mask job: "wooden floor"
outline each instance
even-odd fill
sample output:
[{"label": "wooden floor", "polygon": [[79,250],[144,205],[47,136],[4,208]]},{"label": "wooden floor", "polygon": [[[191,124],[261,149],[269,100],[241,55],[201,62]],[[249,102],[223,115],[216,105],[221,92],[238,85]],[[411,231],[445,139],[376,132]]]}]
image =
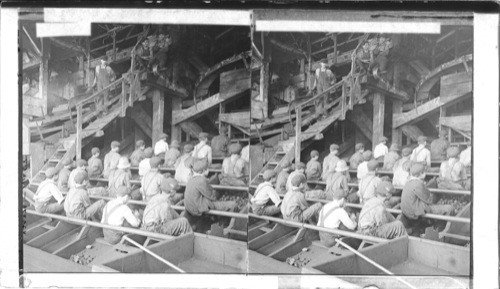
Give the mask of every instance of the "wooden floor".
[{"label": "wooden floor", "polygon": [[43,272],[50,272],[55,273],[62,272],[66,273],[71,272],[91,272],[91,267],[84,266],[62,258],[32,247],[23,244],[23,262],[24,272],[34,273]]}]

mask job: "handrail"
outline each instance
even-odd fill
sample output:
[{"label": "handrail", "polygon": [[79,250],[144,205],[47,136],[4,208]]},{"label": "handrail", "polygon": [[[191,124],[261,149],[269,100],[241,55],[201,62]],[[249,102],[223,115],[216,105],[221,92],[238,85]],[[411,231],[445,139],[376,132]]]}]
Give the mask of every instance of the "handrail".
[{"label": "handrail", "polygon": [[312,225],[278,218],[274,217],[265,216],[257,215],[253,213],[249,213],[247,216],[259,219],[265,220],[284,225],[299,228],[303,228],[330,233],[353,238],[370,242],[375,243],[381,243],[389,241],[386,239],[371,236],[353,232],[336,229],[334,229]]},{"label": "handrail", "polygon": [[90,96],[74,104],[74,107],[76,107],[80,105],[84,105],[88,103],[95,98],[103,93],[107,90],[116,85],[120,82],[123,81],[123,76],[118,79],[114,81],[107,86],[101,90]]},{"label": "handrail", "polygon": [[[210,210],[206,212],[203,214],[207,214],[211,215],[228,217],[235,218],[246,219],[248,215],[237,213],[229,212],[214,210]],[[90,195],[89,197],[93,199],[105,200],[108,201],[113,200],[116,198],[104,196]],[[147,201],[130,200],[126,203],[134,204],[142,206],[147,206]],[[178,210],[185,211],[185,207],[181,206],[173,205],[169,206],[175,210]]]}]

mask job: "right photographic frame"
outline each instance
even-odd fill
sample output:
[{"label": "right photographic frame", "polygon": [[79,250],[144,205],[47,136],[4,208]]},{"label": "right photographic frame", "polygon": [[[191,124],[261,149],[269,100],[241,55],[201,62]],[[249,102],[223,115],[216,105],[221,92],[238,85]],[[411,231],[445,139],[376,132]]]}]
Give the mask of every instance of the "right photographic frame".
[{"label": "right photographic frame", "polygon": [[[397,22],[385,22],[392,14],[374,17],[374,13],[320,13],[291,11],[274,15],[256,10],[254,14],[255,26],[252,32],[252,57],[256,67],[252,71],[250,173],[250,209],[248,227],[248,274],[319,274],[338,275],[343,281],[362,287],[371,284],[388,288],[419,288],[430,280],[411,276],[431,276],[438,288],[454,288],[458,285],[468,286],[471,272],[471,256],[472,164],[471,160],[473,93],[473,19],[456,15],[444,21],[408,22],[400,15]],[[407,276],[388,279],[355,277],[350,275]],[[426,18],[408,12],[408,19]],[[310,19],[332,20],[319,23]]]}]

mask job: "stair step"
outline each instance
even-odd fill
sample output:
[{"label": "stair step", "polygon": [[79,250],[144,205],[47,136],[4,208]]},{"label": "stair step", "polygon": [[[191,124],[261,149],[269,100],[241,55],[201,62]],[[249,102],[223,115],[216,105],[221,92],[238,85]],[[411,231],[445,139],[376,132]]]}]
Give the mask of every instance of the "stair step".
[{"label": "stair step", "polygon": [[283,151],[279,151],[275,153],[278,155],[283,155],[287,154]]},{"label": "stair step", "polygon": [[60,163],[58,162],[62,159],[50,159],[47,161],[54,163]]},{"label": "stair step", "polygon": [[278,162],[268,162],[268,166],[269,165],[277,166],[278,164]]}]

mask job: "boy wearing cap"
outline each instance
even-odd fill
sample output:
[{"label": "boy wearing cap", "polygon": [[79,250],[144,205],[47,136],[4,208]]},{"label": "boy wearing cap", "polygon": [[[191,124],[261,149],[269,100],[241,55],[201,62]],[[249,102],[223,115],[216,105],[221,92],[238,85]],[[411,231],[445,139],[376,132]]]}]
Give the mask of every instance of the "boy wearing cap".
[{"label": "boy wearing cap", "polygon": [[470,189],[470,184],[467,180],[467,174],[466,176],[465,166],[458,160],[459,148],[457,147],[449,147],[447,151],[448,160],[441,163],[439,176],[438,180],[438,188],[443,189],[459,190]]},{"label": "boy wearing cap", "polygon": [[424,165],[426,170],[427,169],[431,167],[431,156],[430,152],[426,147],[427,141],[427,137],[423,136],[419,136],[418,139],[418,147],[415,148],[412,153],[411,160],[415,163],[420,163]]},{"label": "boy wearing cap", "polygon": [[369,150],[363,152],[363,162],[358,165],[357,170],[357,179],[360,180],[368,173],[368,162],[373,159],[373,156],[371,151]]},{"label": "boy wearing cap", "polygon": [[370,160],[367,164],[368,169],[368,173],[360,180],[359,184],[359,188],[358,195],[360,199],[360,203],[363,204],[368,200],[375,197],[375,189],[381,181],[381,179],[375,175],[376,170],[378,166],[378,162],[375,160]]},{"label": "boy wearing cap", "polygon": [[100,152],[99,148],[95,147],[93,147],[91,153],[92,151],[92,156],[88,161],[88,172],[89,178],[96,178],[100,176],[103,171],[103,164],[100,158],[99,159],[100,153]]},{"label": "boy wearing cap", "polygon": [[307,163],[305,172],[308,180],[319,180],[321,176],[322,168],[321,169],[321,164],[318,160],[319,158],[319,153],[317,150],[313,150],[310,155],[311,157],[310,161]]},{"label": "boy wearing cap", "polygon": [[292,168],[292,164],[288,161],[284,161],[281,165],[282,169],[279,173],[276,180],[276,184],[275,187],[278,194],[285,194],[287,191],[286,186],[289,175]]},{"label": "boy wearing cap", "polygon": [[[324,205],[319,214],[317,226],[327,228],[353,231],[357,227],[356,216],[354,213],[348,214],[344,208],[345,202],[345,198],[348,194],[342,189],[337,189],[333,191],[332,197],[332,201]],[[341,237],[336,234],[319,231],[319,235],[321,243],[327,247],[332,247],[336,243],[335,239]]]},{"label": "boy wearing cap", "polygon": [[432,203],[432,196],[429,190],[425,186],[424,180],[425,178],[425,166],[420,163],[413,163],[410,169],[410,178],[403,188],[402,194],[401,205],[402,212],[405,217],[411,220],[418,220],[419,217],[427,213],[440,214],[444,214],[449,215],[453,210],[453,206],[449,205],[436,205]]},{"label": "boy wearing cap", "polygon": [[308,204],[305,197],[304,192],[306,184],[306,177],[302,174],[298,174],[293,177],[291,184],[291,189],[286,193],[281,205],[281,211],[283,215],[283,219],[295,221],[300,222],[306,222],[312,220],[318,214],[322,207],[322,203],[316,203],[310,206]]},{"label": "boy wearing cap", "polygon": [[355,152],[351,157],[349,160],[349,168],[352,169],[356,170],[358,168],[359,164],[363,162],[364,161],[363,154],[365,148],[363,143],[357,143],[355,147]]},{"label": "boy wearing cap", "polygon": [[185,144],[183,150],[184,154],[178,159],[175,165],[176,170],[175,173],[174,177],[178,182],[186,184],[192,176],[192,167],[194,163],[194,160],[192,156],[193,146],[192,144]]},{"label": "boy wearing cap", "polygon": [[108,188],[109,196],[113,198],[116,194],[116,190],[121,186],[125,186],[129,189],[131,188],[130,177],[131,179],[130,164],[127,157],[121,157],[118,164],[116,169],[111,171],[109,175],[108,182]]},{"label": "boy wearing cap", "polygon": [[402,187],[405,185],[409,178],[409,172],[411,165],[410,154],[411,156],[412,151],[410,148],[406,147],[402,149],[402,158],[396,161],[396,162],[393,167],[393,178],[392,182],[394,186],[398,187]]},{"label": "boy wearing cap", "polygon": [[121,157],[119,153],[118,152],[120,145],[121,144],[117,141],[112,141],[111,144],[111,151],[106,154],[104,160],[104,165],[103,176],[104,178],[108,178],[111,170],[116,169],[117,166],[120,158]]},{"label": "boy wearing cap", "polygon": [[323,167],[322,180],[325,181],[329,178],[329,176],[333,174],[336,166],[336,163],[340,160],[337,156],[338,151],[339,147],[337,144],[331,144],[330,147],[330,153],[323,161]]},{"label": "boy wearing cap", "polygon": [[380,161],[383,160],[383,159],[386,154],[388,154],[388,147],[386,146],[387,140],[388,139],[384,136],[382,136],[382,137],[379,144],[376,145],[373,152],[373,156],[376,160]]},{"label": "boy wearing cap", "polygon": [[[116,199],[109,201],[106,205],[103,210],[103,215],[101,223],[114,226],[139,227],[141,221],[139,212],[135,210],[133,211],[126,205],[130,198],[130,190],[124,186],[120,186],[116,191]],[[124,234],[123,232],[115,230],[109,229],[103,229],[104,240],[111,244],[116,244],[120,241]]]},{"label": "boy wearing cap", "polygon": [[169,199],[171,204],[175,205],[176,204],[184,198],[184,194],[180,193],[177,192],[180,188],[180,187],[178,183],[175,179],[170,176],[166,177],[167,176],[164,176],[161,182],[160,189],[161,189],[161,193],[167,195]]},{"label": "boy wearing cap", "polygon": [[208,174],[208,163],[206,159],[202,159],[194,161],[193,170],[193,175],[186,185],[184,196],[184,204],[187,212],[195,216],[199,216],[210,210],[233,211],[238,207],[235,201],[217,201],[216,196],[216,192],[209,183],[206,177]]},{"label": "boy wearing cap", "polygon": [[177,140],[173,140],[170,145],[169,149],[165,154],[165,160],[163,166],[168,167],[174,167],[175,164],[177,160],[180,156],[181,154],[179,150],[179,145]]},{"label": "boy wearing cap", "polygon": [[347,164],[344,160],[340,160],[337,164],[335,168],[335,173],[327,180],[325,192],[326,192],[326,199],[331,200],[333,199],[333,193],[339,189],[344,190],[346,194],[350,191],[348,185],[349,175]]},{"label": "boy wearing cap", "polygon": [[160,157],[162,160],[164,157],[164,155],[169,149],[168,143],[166,141],[168,137],[165,133],[161,133],[159,136],[159,140],[156,143],[154,147],[154,155]]},{"label": "boy wearing cap", "polygon": [[396,143],[393,144],[392,143],[388,153],[386,154],[384,158],[384,162],[383,169],[385,170],[392,171],[394,167],[395,164],[400,157],[398,153],[400,149],[399,148],[398,144],[394,144]]},{"label": "boy wearing cap", "polygon": [[292,186],[292,179],[297,175],[304,175],[305,178],[305,172],[306,166],[304,163],[300,162],[295,164],[295,171],[294,171],[288,176],[286,184],[286,190],[287,192],[291,190]]},{"label": "boy wearing cap", "polygon": [[86,172],[86,168],[87,164],[86,160],[80,159],[76,161],[76,166],[77,166],[70,174],[68,179],[68,183],[69,189],[75,188],[75,176],[80,172]]},{"label": "boy wearing cap", "polygon": [[102,210],[106,203],[104,200],[99,200],[94,203],[92,203],[89,197],[86,187],[88,183],[88,174],[84,171],[80,171],[75,177],[75,187],[70,189],[66,197],[64,205],[64,209],[66,213],[66,216],[79,218],[82,219],[90,219],[96,215],[99,216]]},{"label": "boy wearing cap", "polygon": [[58,181],[57,185],[60,191],[65,193],[69,191],[69,187],[68,183],[71,172],[72,163],[72,159],[67,158],[61,163],[63,164],[63,168],[59,171],[58,177]]},{"label": "boy wearing cap", "polygon": [[430,145],[431,159],[436,160],[446,160],[447,150],[450,144],[449,143],[447,139],[448,132],[445,129],[441,130],[439,134],[439,138],[436,139],[432,141]]},{"label": "boy wearing cap", "polygon": [[211,142],[212,152],[213,156],[216,157],[226,157],[228,154],[228,147],[230,144],[230,140],[228,136],[227,135],[227,127],[223,126],[221,126],[219,135],[214,137]]},{"label": "boy wearing cap", "polygon": [[220,182],[222,185],[233,186],[246,186],[246,179],[244,174],[245,166],[245,162],[240,156],[241,148],[240,144],[235,143],[230,145],[229,150],[232,156],[226,157],[223,161],[222,168],[222,172]]},{"label": "boy wearing cap", "polygon": [[171,207],[172,202],[171,195],[174,194],[178,185],[177,181],[171,178],[164,178],[162,182],[162,192],[153,196],[148,202],[143,215],[142,224],[142,228],[148,231],[174,236],[178,236],[184,234],[192,232],[192,229],[187,219],[179,216],[179,214],[173,209]]},{"label": "boy wearing cap", "polygon": [[150,159],[150,164],[151,168],[148,173],[145,174],[141,181],[141,193],[143,197],[143,200],[148,201],[152,198],[151,197],[161,192],[160,188],[163,177],[161,173],[159,172],[158,167],[162,160],[156,156]]},{"label": "boy wearing cap", "polygon": [[253,196],[250,201],[252,208],[252,212],[258,215],[272,216],[277,215],[281,212],[280,207],[281,201],[280,197],[273,187],[272,183],[276,180],[276,175],[274,170],[266,170],[263,175],[264,181],[263,183],[259,184]]},{"label": "boy wearing cap", "polygon": [[391,198],[394,191],[394,188],[391,183],[387,181],[383,181],[378,184],[376,188],[376,196],[366,201],[359,215],[358,227],[360,232],[363,234],[388,239],[393,239],[398,237],[407,235],[406,230],[402,222],[395,219],[393,215],[389,213],[386,209],[385,203]]},{"label": "boy wearing cap", "polygon": [[130,155],[131,166],[137,167],[140,163],[145,157],[144,148],[145,150],[145,144],[143,140],[137,140],[134,152]]},{"label": "boy wearing cap", "polygon": [[460,153],[460,161],[468,170],[471,166],[471,143],[470,139],[467,143],[467,148]]},{"label": "boy wearing cap", "polygon": [[193,157],[196,159],[207,159],[209,166],[212,164],[212,149],[208,144],[207,146],[208,138],[208,134],[202,131],[199,135],[199,142],[194,148],[193,153]]},{"label": "boy wearing cap", "polygon": [[[54,214],[63,211],[64,208],[62,204],[64,197],[61,191],[57,186],[56,181],[58,177],[57,170],[54,168],[48,168],[45,172],[46,179],[40,183],[34,196],[35,206],[35,210],[40,213],[50,213]],[[52,198],[56,200],[56,202],[52,202]]]},{"label": "boy wearing cap", "polygon": [[149,147],[144,150],[144,154],[145,158],[139,163],[139,172],[138,172],[141,179],[142,179],[145,174],[151,169],[150,165],[150,161],[153,156],[153,149],[150,147]]}]

